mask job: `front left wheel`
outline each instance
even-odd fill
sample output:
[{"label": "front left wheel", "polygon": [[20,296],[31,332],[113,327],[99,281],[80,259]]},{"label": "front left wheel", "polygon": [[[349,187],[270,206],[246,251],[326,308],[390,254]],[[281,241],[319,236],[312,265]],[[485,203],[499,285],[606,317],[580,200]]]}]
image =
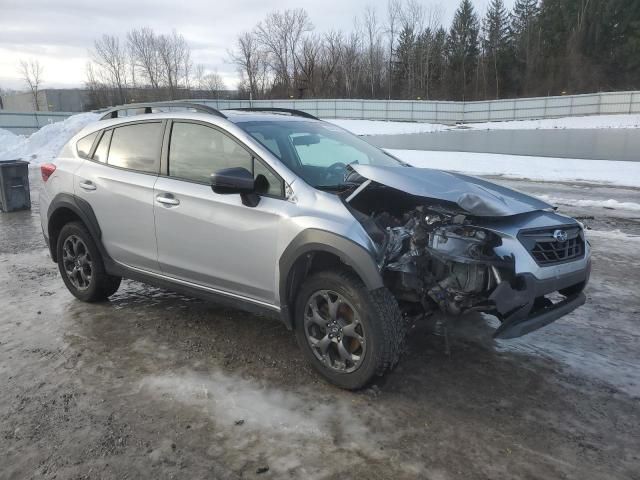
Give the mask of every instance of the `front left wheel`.
[{"label": "front left wheel", "polygon": [[305,280],[298,293],[295,312],[297,342],[311,365],[330,382],[342,388],[353,390],[364,387],[377,375],[381,375],[394,367],[398,361],[405,336],[403,320],[396,300],[385,287],[371,292],[355,274],[345,271],[325,271],[316,273]]},{"label": "front left wheel", "polygon": [[58,236],[57,247],[57,257],[59,270],[65,284],[70,292],[79,299],[86,302],[95,302],[104,300],[116,292],[121,282],[121,278],[106,273],[101,255],[90,233],[81,222],[72,222],[65,225]]}]

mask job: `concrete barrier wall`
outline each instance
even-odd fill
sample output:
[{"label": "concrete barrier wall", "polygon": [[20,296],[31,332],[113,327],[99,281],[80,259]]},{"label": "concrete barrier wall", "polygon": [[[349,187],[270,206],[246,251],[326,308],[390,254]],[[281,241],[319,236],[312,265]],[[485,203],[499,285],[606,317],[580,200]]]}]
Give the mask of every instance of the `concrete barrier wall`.
[{"label": "concrete barrier wall", "polygon": [[28,135],[38,130],[43,126],[52,123],[64,120],[74,114],[69,112],[33,112],[29,113],[17,112],[11,112],[0,110],[0,128],[5,129],[17,134],[23,134]]},{"label": "concrete barrier wall", "polygon": [[258,100],[254,101],[202,100],[197,101],[219,109],[227,109],[243,107],[273,107],[298,109],[323,118],[332,118],[407,121],[442,123],[463,123],[535,119],[591,115],[640,113],[640,92],[614,92],[555,97],[525,98],[521,99],[467,102],[357,100]]}]

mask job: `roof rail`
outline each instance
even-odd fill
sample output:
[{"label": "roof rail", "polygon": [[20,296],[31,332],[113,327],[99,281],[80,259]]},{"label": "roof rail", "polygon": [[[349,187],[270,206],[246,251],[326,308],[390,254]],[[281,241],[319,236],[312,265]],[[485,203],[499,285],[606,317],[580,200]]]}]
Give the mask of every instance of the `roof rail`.
[{"label": "roof rail", "polygon": [[138,103],[127,104],[114,107],[108,110],[100,119],[101,120],[116,118],[120,117],[119,112],[129,110],[144,109],[144,114],[148,114],[153,113],[153,108],[178,108],[195,110],[198,112],[212,114],[224,118],[228,118],[218,110],[206,105],[188,102],[175,102],[160,102]]},{"label": "roof rail", "polygon": [[283,108],[269,107],[254,107],[248,108],[230,108],[229,110],[241,111],[260,112],[288,113],[292,116],[298,116],[316,120],[320,120],[316,116],[300,110]]}]

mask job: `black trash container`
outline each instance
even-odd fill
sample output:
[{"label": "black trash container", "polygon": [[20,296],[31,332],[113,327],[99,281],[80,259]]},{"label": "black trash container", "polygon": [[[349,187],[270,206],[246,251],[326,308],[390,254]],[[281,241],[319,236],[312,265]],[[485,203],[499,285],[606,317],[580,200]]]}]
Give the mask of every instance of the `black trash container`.
[{"label": "black trash container", "polygon": [[28,170],[29,162],[18,160],[0,160],[0,210],[7,212],[18,210],[31,209]]}]

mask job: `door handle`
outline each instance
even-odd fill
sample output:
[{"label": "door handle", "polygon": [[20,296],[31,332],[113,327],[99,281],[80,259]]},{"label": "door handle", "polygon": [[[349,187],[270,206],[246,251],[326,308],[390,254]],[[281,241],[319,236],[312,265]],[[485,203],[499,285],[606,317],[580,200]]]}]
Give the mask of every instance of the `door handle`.
[{"label": "door handle", "polygon": [[174,197],[170,194],[167,194],[163,195],[159,195],[155,198],[157,202],[167,206],[176,206],[180,204],[180,201]]},{"label": "door handle", "polygon": [[90,181],[79,182],[79,187],[85,190],[90,191],[96,190],[97,186]]}]

